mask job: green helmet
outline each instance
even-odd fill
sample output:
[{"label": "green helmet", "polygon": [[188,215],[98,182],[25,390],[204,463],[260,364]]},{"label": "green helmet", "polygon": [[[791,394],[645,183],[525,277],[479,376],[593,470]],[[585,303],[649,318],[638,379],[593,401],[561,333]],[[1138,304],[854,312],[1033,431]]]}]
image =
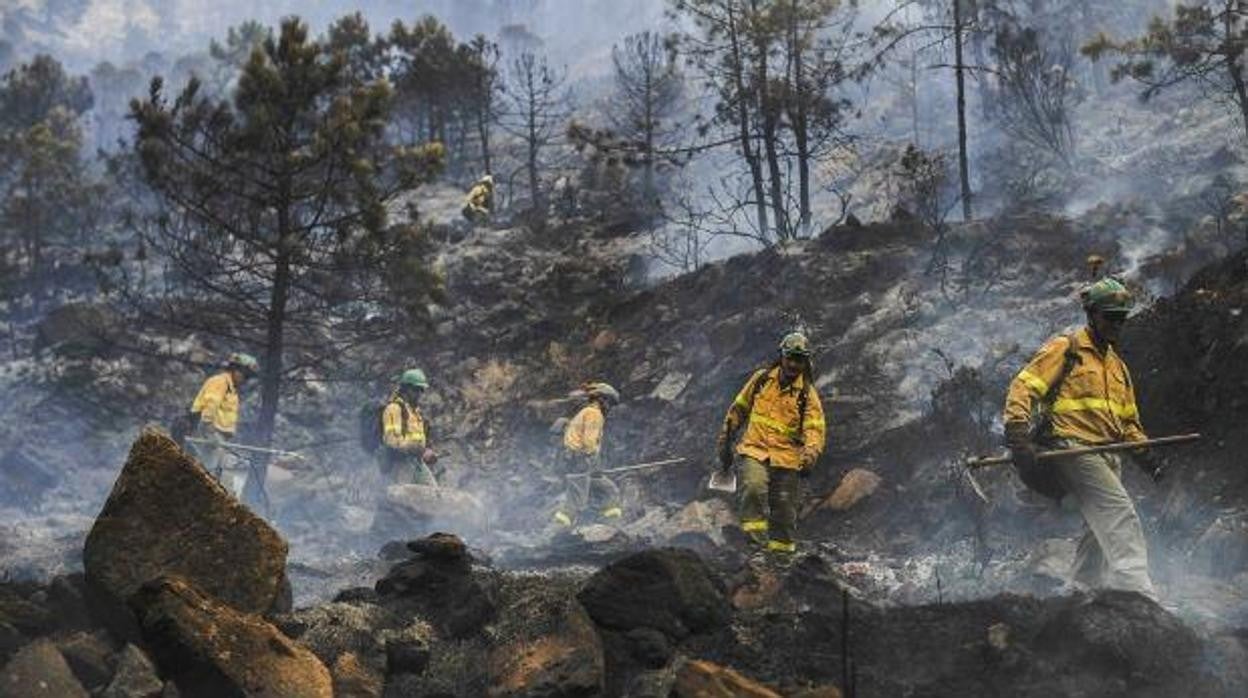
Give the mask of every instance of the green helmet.
[{"label": "green helmet", "polygon": [[785,335],[780,344],[779,349],[782,355],[802,358],[806,358],[810,356],[809,340],[803,333],[795,331]]},{"label": "green helmet", "polygon": [[228,368],[235,368],[252,375],[258,374],[259,370],[259,364],[256,358],[248,353],[240,352],[235,352],[229,355],[226,364]]},{"label": "green helmet", "polygon": [[1127,313],[1132,310],[1134,302],[1131,292],[1119,281],[1111,277],[1106,277],[1088,286],[1081,291],[1080,296],[1083,308],[1088,311],[1096,311],[1112,313]]},{"label": "green helmet", "polygon": [[430,386],[425,373],[419,368],[405,370],[401,375],[398,382],[399,386],[409,386],[422,389],[426,389]]}]

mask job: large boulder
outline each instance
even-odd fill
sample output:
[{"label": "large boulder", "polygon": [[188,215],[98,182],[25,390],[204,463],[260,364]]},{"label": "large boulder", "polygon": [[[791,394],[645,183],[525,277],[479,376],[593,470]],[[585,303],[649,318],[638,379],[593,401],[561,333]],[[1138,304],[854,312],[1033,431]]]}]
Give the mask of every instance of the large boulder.
[{"label": "large boulder", "polygon": [[[578,602],[568,601],[559,606],[547,609],[540,613],[545,622],[528,624],[513,637],[499,643],[491,650],[488,661],[491,683],[488,694],[492,697],[571,698],[600,695],[604,691],[605,663],[602,643],[591,620]],[[526,613],[535,613],[534,609],[526,609]]]},{"label": "large boulder", "polygon": [[817,505],[818,508],[838,512],[847,511],[874,493],[882,482],[880,476],[868,470],[855,468],[845,474],[836,488],[832,493]]},{"label": "large boulder", "polygon": [[175,577],[162,577],[145,584],[132,596],[130,604],[139,622],[143,638],[152,651],[162,674],[174,680],[183,698],[228,696],[278,698],[333,698],[330,672],[310,651],[300,646],[257,615],[242,613],[195,588],[188,580]]},{"label": "large boulder", "polygon": [[612,563],[592,576],[578,594],[578,598],[596,623],[608,629],[626,632],[635,628],[653,628],[674,639],[682,639],[690,634],[710,631],[725,625],[729,619],[731,611],[720,582],[696,554],[685,549],[665,548],[646,550]]},{"label": "large boulder", "polygon": [[389,486],[383,499],[379,504],[372,528],[375,533],[390,538],[409,538],[439,529],[459,531],[466,535],[474,535],[482,533],[488,529],[488,513],[479,499],[469,493],[451,488],[410,484]]},{"label": "large boulder", "polygon": [[155,666],[145,653],[133,644],[127,644],[118,657],[116,672],[106,689],[100,694],[100,698],[159,698],[163,691],[164,686],[157,673]]},{"label": "large boulder", "polygon": [[459,639],[473,635],[496,616],[496,583],[487,574],[474,572],[472,558],[465,545],[446,534],[435,534],[425,541],[408,544],[416,556],[394,566],[388,574],[374,585],[383,605],[428,619],[443,636]]},{"label": "large boulder", "polygon": [[0,698],[88,698],[88,694],[76,677],[55,645],[50,640],[38,640],[20,650],[5,666],[0,675]]},{"label": "large boulder", "polygon": [[1100,676],[1124,675],[1146,682],[1159,684],[1182,674],[1196,664],[1201,650],[1200,641],[1194,632],[1154,602],[1136,593],[1110,590],[1077,599],[1053,616],[1040,631],[1036,644],[1057,656],[1059,664],[1070,669]]},{"label": "large boulder", "polygon": [[701,660],[693,660],[683,664],[677,672],[671,695],[676,698],[780,698],[780,694],[773,690],[746,677],[732,669]]},{"label": "large boulder", "polygon": [[196,462],[163,433],[148,428],[132,446],[131,453],[86,541],[83,558],[88,586],[102,621],[122,635],[131,635],[133,622],[125,610],[125,601],[147,581],[166,575],[183,577],[200,590],[243,613],[263,613],[280,607],[290,592],[284,573],[288,545],[274,529],[236,500]]}]

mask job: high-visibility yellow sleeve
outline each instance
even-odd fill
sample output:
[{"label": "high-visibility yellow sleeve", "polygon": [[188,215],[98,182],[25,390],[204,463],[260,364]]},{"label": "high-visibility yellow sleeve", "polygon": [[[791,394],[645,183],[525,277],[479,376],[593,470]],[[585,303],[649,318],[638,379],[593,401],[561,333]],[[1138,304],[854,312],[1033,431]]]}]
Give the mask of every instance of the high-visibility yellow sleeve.
[{"label": "high-visibility yellow sleeve", "polygon": [[588,405],[583,408],[570,420],[565,429],[564,442],[566,448],[575,452],[590,455],[597,454],[601,448],[602,438],[605,422],[604,416],[599,408],[593,405]]},{"label": "high-visibility yellow sleeve", "polygon": [[724,419],[723,430],[730,440],[736,433],[749,416],[750,405],[756,383],[768,372],[764,369],[755,372],[738,393],[729,408]]},{"label": "high-visibility yellow sleeve", "polygon": [[804,448],[812,452],[816,458],[826,447],[826,422],[825,415],[820,398],[816,389],[811,386],[806,388],[809,392],[807,397],[806,410],[802,427]]},{"label": "high-visibility yellow sleeve", "polygon": [[1052,385],[1060,376],[1066,353],[1070,340],[1063,335],[1052,339],[1043,346],[1013,379],[1008,390],[1003,419],[1005,423],[1029,421],[1034,410]]}]

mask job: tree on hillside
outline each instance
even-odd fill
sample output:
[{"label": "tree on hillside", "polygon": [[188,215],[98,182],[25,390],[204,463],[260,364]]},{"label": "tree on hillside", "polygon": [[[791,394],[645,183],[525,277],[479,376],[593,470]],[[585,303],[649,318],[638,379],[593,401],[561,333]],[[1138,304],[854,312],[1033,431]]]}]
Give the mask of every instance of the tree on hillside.
[{"label": "tree on hillside", "polygon": [[69,76],[64,70],[60,62],[45,54],[40,54],[31,61],[9,71],[0,82],[0,128],[23,129],[34,126],[42,121],[58,106],[75,116],[81,115],[93,105],[93,97],[87,78]]},{"label": "tree on hillside", "polygon": [[460,64],[465,68],[466,75],[462,83],[462,98],[465,118],[476,134],[479,146],[483,173],[492,173],[492,128],[498,117],[499,72],[497,67],[500,55],[497,45],[490,42],[482,35],[478,35],[469,42],[460,45],[458,51]]},{"label": "tree on hillside", "polygon": [[1073,47],[1068,43],[1052,46],[1036,29],[1028,27],[1017,29],[1005,27],[996,34],[992,50],[996,63],[995,71],[1002,95],[996,102],[995,117],[1005,132],[1019,140],[1054,155],[1068,164],[1074,152],[1076,141],[1071,112],[1082,99],[1082,92],[1072,73],[1074,54]]},{"label": "tree on hillside", "polygon": [[1096,61],[1110,54],[1121,56],[1122,60],[1110,73],[1114,81],[1130,77],[1146,86],[1141,96],[1147,99],[1172,86],[1195,82],[1216,98],[1226,100],[1237,108],[1244,129],[1248,134],[1248,81],[1245,51],[1248,47],[1248,4],[1240,0],[1205,0],[1176,4],[1172,18],[1155,17],[1144,35],[1118,42],[1103,34],[1083,47],[1083,53]]},{"label": "tree on hillside", "polygon": [[[148,98],[132,103],[132,117],[137,125],[135,152],[159,207],[144,230],[144,243],[169,265],[160,295],[139,299],[145,309],[184,329],[210,332],[238,347],[259,346],[262,362],[257,438],[266,443],[272,435],[284,385],[297,371],[330,365],[347,351],[391,337],[401,324],[400,308],[418,314],[436,283],[419,259],[420,235],[410,226],[390,224],[389,213],[399,197],[428,179],[440,164],[441,147],[392,147],[383,138],[393,95],[388,83],[351,81],[344,54],[310,38],[305,24],[290,18],[248,58],[230,102],[205,97],[194,79],[170,104],[159,79],[154,81]],[[386,284],[389,280],[404,283],[400,291]]]},{"label": "tree on hillside", "polygon": [[[713,116],[703,122],[703,133],[719,132],[715,145],[729,145],[738,152],[747,170],[746,185],[720,195],[721,220],[734,221],[737,213],[752,212],[746,226],[733,225],[730,234],[749,237],[766,244],[783,243],[807,232],[811,216],[812,164],[821,154],[821,148],[839,141],[841,114],[846,102],[833,96],[837,84],[862,73],[858,67],[849,67],[854,8],[832,0],[674,0],[674,13],[690,22],[694,30],[681,36],[681,50],[713,91],[716,100]],[[732,188],[736,178],[725,178],[724,188]]]},{"label": "tree on hillside", "polygon": [[34,277],[48,265],[48,247],[60,248],[60,259],[77,258],[81,244],[91,239],[91,232],[100,224],[105,207],[101,199],[104,187],[92,177],[82,157],[82,135],[75,116],[63,107],[56,107],[34,126],[0,134],[0,165],[5,173],[0,182],[0,233],[8,262]]},{"label": "tree on hillside", "polygon": [[367,21],[359,11],[352,14],[344,16],[333,22],[327,31],[324,42],[330,51],[341,52],[346,63],[347,78],[353,81],[366,82],[388,77],[388,45],[384,38],[373,36]]},{"label": "tree on hillside", "polygon": [[684,86],[684,77],[678,67],[673,46],[658,34],[647,32],[626,36],[622,45],[617,44],[612,49],[615,83],[615,91],[609,102],[608,118],[615,130],[639,160],[643,171],[642,200],[648,208],[654,206],[657,196],[655,184],[655,167],[659,158],[657,151],[661,148],[670,147],[679,125],[673,120],[680,109]]},{"label": "tree on hillside", "polygon": [[563,133],[572,109],[570,93],[564,87],[564,74],[550,67],[545,58],[532,53],[522,53],[509,64],[504,84],[501,87],[500,126],[520,143],[521,150],[519,170],[525,172],[531,208],[536,211],[545,211],[545,199],[542,184],[542,173],[547,165],[546,158],[547,151],[559,135]]},{"label": "tree on hillside", "polygon": [[[36,278],[51,262],[77,256],[76,244],[88,239],[104,207],[99,199],[101,188],[82,159],[83,140],[79,116],[92,105],[92,95],[85,78],[66,75],[60,63],[43,54],[7,73],[0,82],[0,242],[3,246],[4,266],[15,270],[24,278]],[[60,255],[48,256],[49,249],[60,250]]]},{"label": "tree on hillside", "polygon": [[227,95],[250,59],[252,53],[266,41],[272,38],[272,28],[253,20],[248,20],[235,27],[230,27],[223,43],[212,39],[209,46],[209,56],[218,63],[211,75],[200,76],[201,81],[207,81],[207,86],[214,96],[222,96]]}]

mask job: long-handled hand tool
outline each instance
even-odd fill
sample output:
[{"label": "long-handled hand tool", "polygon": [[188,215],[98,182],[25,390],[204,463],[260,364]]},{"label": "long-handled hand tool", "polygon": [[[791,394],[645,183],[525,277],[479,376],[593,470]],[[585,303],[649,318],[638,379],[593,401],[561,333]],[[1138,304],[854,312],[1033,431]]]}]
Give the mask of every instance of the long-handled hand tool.
[{"label": "long-handled hand tool", "polygon": [[[1120,442],[1039,452],[1035,455],[1038,461],[1069,456],[1098,453],[1128,451],[1144,448],[1177,445],[1196,441],[1200,439],[1201,435],[1197,433],[1192,433],[1131,442]],[[1007,464],[1012,462],[1012,457],[1008,455],[991,457],[987,456],[982,456],[970,459],[966,463],[966,467],[972,470],[990,466]]]},{"label": "long-handled hand tool", "polygon": [[296,452],[239,444],[227,441],[217,441],[194,437],[189,437],[185,440],[189,443],[218,447],[239,452],[273,455],[299,460],[304,460],[305,456]]},{"label": "long-handled hand tool", "polygon": [[687,460],[687,458],[681,457],[648,462],[626,466],[581,473],[577,473],[569,474],[568,477],[587,477],[591,475],[609,475],[637,471],[681,463]]}]

